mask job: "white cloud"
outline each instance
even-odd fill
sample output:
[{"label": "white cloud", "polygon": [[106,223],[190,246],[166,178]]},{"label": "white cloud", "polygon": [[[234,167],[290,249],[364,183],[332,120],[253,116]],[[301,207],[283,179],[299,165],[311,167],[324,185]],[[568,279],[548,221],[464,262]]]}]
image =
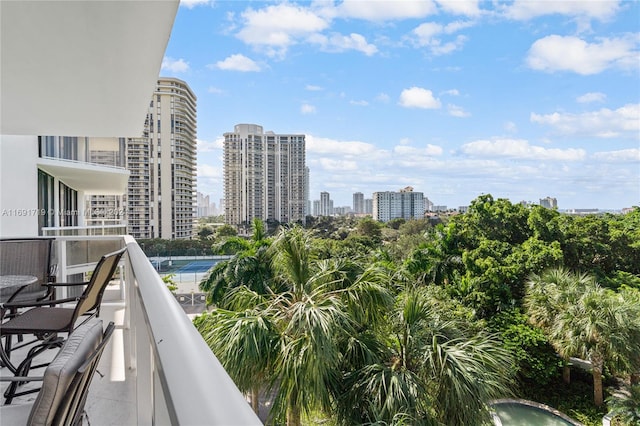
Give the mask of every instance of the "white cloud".
[{"label": "white cloud", "polygon": [[448,54],[454,51],[461,49],[464,44],[467,40],[467,36],[459,35],[452,41],[444,43],[436,42],[432,43],[429,48],[434,55],[443,55]]},{"label": "white cloud", "polygon": [[219,179],[223,177],[223,173],[221,168],[215,167],[205,164],[199,164],[197,167],[198,178],[210,178]]},{"label": "white cloud", "polygon": [[515,201],[536,199],[547,194],[550,187],[564,208],[582,207],[578,193],[602,197],[606,194],[628,198],[629,192],[638,193],[637,170],[638,154],[635,150],[587,155],[582,149],[550,149],[531,145],[525,140],[502,138],[474,142],[464,145],[457,156],[447,156],[442,148],[429,144],[414,146],[410,137],[401,138],[395,147],[389,150],[381,149],[369,143],[357,141],[341,141],[307,135],[307,163],[311,170],[311,199],[317,199],[320,191],[329,191],[336,205],[349,205],[354,192],[361,191],[368,197],[375,191],[396,191],[400,188],[410,185],[438,204],[450,204],[453,197],[462,193],[469,197],[452,202],[454,206],[469,203],[475,194],[489,193]]},{"label": "white cloud", "polygon": [[340,172],[349,171],[353,171],[358,169],[358,162],[353,160],[336,159],[328,158],[320,158],[319,160],[320,164],[324,170],[329,171],[342,171]]},{"label": "white cloud", "polygon": [[322,87],[314,85],[306,85],[305,88],[306,90],[311,91],[322,91],[323,89]]},{"label": "white cloud", "polygon": [[443,154],[443,149],[439,146],[427,144],[425,148],[418,148],[404,144],[393,147],[393,153],[398,155],[411,157],[430,156],[439,156]]},{"label": "white cloud", "polygon": [[507,133],[511,133],[512,134],[516,133],[518,129],[516,124],[514,122],[508,121],[504,123],[504,129]]},{"label": "white cloud", "polygon": [[452,104],[448,104],[447,107],[448,111],[451,116],[463,118],[471,116],[471,114],[463,109],[462,107]]},{"label": "white cloud", "polygon": [[568,16],[590,18],[600,20],[607,20],[616,14],[619,9],[618,1],[611,0],[603,1],[543,1],[517,0],[504,10],[507,17],[518,20],[527,20],[541,16],[554,14],[558,14]]},{"label": "white cloud", "polygon": [[569,71],[584,75],[590,75],[599,73],[609,68],[616,68],[627,69],[638,64],[640,60],[640,52],[634,47],[637,43],[632,37],[620,38],[603,38],[594,43],[589,43],[575,36],[567,36],[551,35],[535,41],[529,51],[526,60],[527,65],[533,69],[547,72],[564,71]]},{"label": "white cloud", "polygon": [[530,145],[528,141],[517,139],[495,139],[493,140],[479,140],[464,144],[461,148],[461,152],[467,155],[482,157],[507,157],[525,160],[566,161],[579,161],[584,159],[587,153],[582,149],[550,149],[534,145]]},{"label": "white cloud", "polygon": [[479,7],[479,3],[478,0],[457,0],[453,1],[449,0],[437,0],[438,4],[440,8],[449,13],[457,15],[463,15],[472,17],[480,15],[481,11]]},{"label": "white cloud", "polygon": [[221,89],[214,86],[209,86],[207,90],[208,93],[215,94],[221,94],[225,93],[224,90]]},{"label": "white cloud", "polygon": [[185,62],[182,58],[175,60],[170,57],[164,57],[161,66],[161,70],[165,71],[169,71],[175,73],[180,73],[185,72],[189,70],[189,66],[188,62]]},{"label": "white cloud", "polygon": [[383,1],[374,1],[366,2],[359,0],[345,0],[336,8],[335,13],[342,18],[354,18],[371,21],[384,21],[422,18],[437,12],[437,8],[431,1],[425,0],[405,0]]},{"label": "white cloud", "polygon": [[262,9],[256,10],[249,8],[240,14],[244,20],[244,27],[237,33],[237,37],[249,45],[258,46],[267,46],[272,49],[265,52],[272,56],[282,56],[290,45],[296,43],[297,39],[322,31],[329,26],[329,22],[309,9],[288,3],[282,3],[277,5],[271,5]]},{"label": "white cloud", "polygon": [[300,110],[302,114],[314,114],[316,111],[316,107],[310,104],[304,103],[303,105],[302,103]]},{"label": "white cloud", "polygon": [[409,108],[438,109],[441,107],[440,101],[434,97],[432,92],[433,91],[418,87],[410,87],[412,88],[402,90],[400,97],[399,104],[404,107]]},{"label": "white cloud", "polygon": [[370,103],[364,100],[351,100],[350,103],[351,105],[362,106],[368,106],[369,104]]},{"label": "white cloud", "polygon": [[622,150],[603,152],[598,152],[594,153],[592,157],[596,160],[600,162],[615,163],[636,162],[640,162],[640,149],[626,149]]},{"label": "white cloud", "polygon": [[540,114],[532,113],[530,117],[531,122],[549,126],[559,133],[567,135],[585,135],[604,138],[618,137],[625,134],[636,139],[640,137],[640,104],[628,104],[615,110],[605,108],[595,111],[577,114],[565,113]]},{"label": "white cloud", "polygon": [[431,41],[433,37],[442,33],[444,29],[443,25],[433,22],[426,22],[428,23],[423,23],[414,29],[412,32],[417,38],[418,44],[423,45],[428,45]]},{"label": "white cloud", "polygon": [[443,42],[441,35],[451,35],[462,29],[472,26],[473,24],[468,21],[457,21],[444,25],[433,22],[424,23],[415,28],[412,32],[414,37],[413,42],[420,47],[427,47],[434,55],[441,55],[450,53],[461,48],[468,39],[463,35],[458,35],[452,41]]},{"label": "white cloud", "polygon": [[228,57],[221,61],[216,62],[215,67],[222,70],[238,71],[243,72],[257,72],[261,70],[259,65],[251,59],[241,54],[235,54]]},{"label": "white cloud", "polygon": [[180,0],[180,6],[183,6],[189,8],[187,9],[192,9],[193,7],[202,5],[206,5],[210,3],[210,0]]},{"label": "white cloud", "polygon": [[460,94],[458,90],[456,89],[451,89],[444,92],[442,93],[444,94],[452,96],[459,96]]},{"label": "white cloud", "polygon": [[196,148],[197,152],[210,152],[223,149],[224,137],[220,137],[215,140],[216,141],[210,142],[198,139],[196,139]]},{"label": "white cloud", "polygon": [[381,102],[386,103],[390,101],[390,97],[388,94],[384,93],[380,93],[376,96],[376,100]]},{"label": "white cloud", "polygon": [[590,92],[580,96],[575,100],[580,103],[602,102],[604,102],[607,96],[603,93],[597,92]]},{"label": "white cloud", "polygon": [[376,152],[377,148],[373,145],[368,143],[357,141],[339,141],[327,138],[317,137],[310,135],[306,135],[306,148],[307,152],[315,154],[331,154],[345,156],[343,155],[358,157]]},{"label": "white cloud", "polygon": [[350,35],[334,34],[327,36],[320,34],[314,34],[306,40],[315,44],[319,44],[324,51],[331,52],[343,52],[349,50],[354,50],[359,51],[370,57],[379,51],[376,46],[367,42],[364,36],[352,32]]}]

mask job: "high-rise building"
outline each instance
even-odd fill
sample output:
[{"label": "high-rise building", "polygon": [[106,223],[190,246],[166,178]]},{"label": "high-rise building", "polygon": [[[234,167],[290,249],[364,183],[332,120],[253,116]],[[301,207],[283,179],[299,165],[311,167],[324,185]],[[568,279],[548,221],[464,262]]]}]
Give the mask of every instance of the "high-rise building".
[{"label": "high-rise building", "polygon": [[224,133],[224,174],[225,220],[226,224],[249,226],[255,217],[267,221],[273,220],[282,223],[304,222],[305,218],[306,194],[305,134],[276,134],[270,131],[265,133],[262,126],[251,124],[239,124],[234,126],[234,132]]},{"label": "high-rise building", "polygon": [[330,193],[322,191],[320,195],[319,211],[317,212],[317,216],[330,216],[334,214],[333,201],[330,197]]},{"label": "high-rise building", "polygon": [[364,212],[364,197],[363,193],[359,192],[357,192],[353,194],[353,212],[356,214],[363,214]]},{"label": "high-rise building", "polygon": [[[126,224],[126,210],[124,206],[125,193],[113,194],[93,194],[85,193],[85,224],[88,226],[104,226]],[[68,144],[78,143],[87,146],[81,150],[89,163],[99,164],[114,167],[126,167],[126,138],[71,138],[67,137],[57,139],[67,140]],[[42,137],[43,140],[50,142],[51,137]]]},{"label": "high-rise building", "polygon": [[188,238],[193,236],[196,212],[195,188],[196,184],[196,96],[185,82],[179,79],[162,77],[157,80],[157,86],[150,102],[142,137],[129,139],[127,145],[127,158],[130,175],[127,197],[128,227],[129,233],[136,238]]},{"label": "high-rise building", "polygon": [[378,221],[385,222],[396,218],[415,219],[424,217],[424,201],[422,192],[413,192],[413,187],[407,187],[397,192],[388,191],[384,192],[375,192],[373,195],[373,219]]},{"label": "high-rise building", "polygon": [[210,195],[205,195],[201,192],[197,192],[197,216],[198,218],[202,217],[206,217],[210,216],[214,214],[213,212],[212,205],[210,201]]},{"label": "high-rise building", "polygon": [[364,214],[368,215],[372,215],[373,213],[373,199],[364,199]]},{"label": "high-rise building", "polygon": [[310,172],[309,167],[305,167],[305,187],[304,191],[305,209],[304,215],[306,216],[311,215],[311,211],[310,192]]},{"label": "high-rise building", "polygon": [[433,209],[434,203],[427,198],[429,197],[424,197],[424,210],[427,211],[433,211]]},{"label": "high-rise building", "polygon": [[557,198],[547,197],[543,199],[540,199],[539,202],[540,206],[545,207],[551,209],[557,209]]}]

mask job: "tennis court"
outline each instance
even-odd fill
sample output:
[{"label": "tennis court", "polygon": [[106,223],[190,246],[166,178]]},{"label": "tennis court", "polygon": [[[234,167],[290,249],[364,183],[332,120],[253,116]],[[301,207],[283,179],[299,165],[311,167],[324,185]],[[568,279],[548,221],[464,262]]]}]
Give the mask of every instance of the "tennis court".
[{"label": "tennis court", "polygon": [[195,260],[181,266],[173,271],[172,272],[177,274],[186,273],[200,273],[208,271],[217,261],[215,260]]}]

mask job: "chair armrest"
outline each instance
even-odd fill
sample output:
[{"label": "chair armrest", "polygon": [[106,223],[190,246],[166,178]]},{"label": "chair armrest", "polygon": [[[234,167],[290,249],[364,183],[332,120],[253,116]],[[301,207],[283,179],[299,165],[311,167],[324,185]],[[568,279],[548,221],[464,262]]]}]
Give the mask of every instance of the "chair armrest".
[{"label": "chair armrest", "polygon": [[42,376],[13,376],[9,377],[0,377],[0,382],[19,382],[38,381],[43,381],[44,377]]},{"label": "chair armrest", "polygon": [[89,282],[69,283],[63,283],[58,282],[54,283],[50,283],[46,284],[47,286],[56,287],[61,286],[59,287],[76,286],[82,286],[87,285],[90,283]]},{"label": "chair armrest", "polygon": [[10,308],[24,308],[29,307],[48,306],[55,305],[68,302],[76,302],[83,298],[82,296],[78,296],[74,297],[61,299],[50,300],[38,302],[13,303],[8,303],[10,302],[0,304],[3,309]]}]

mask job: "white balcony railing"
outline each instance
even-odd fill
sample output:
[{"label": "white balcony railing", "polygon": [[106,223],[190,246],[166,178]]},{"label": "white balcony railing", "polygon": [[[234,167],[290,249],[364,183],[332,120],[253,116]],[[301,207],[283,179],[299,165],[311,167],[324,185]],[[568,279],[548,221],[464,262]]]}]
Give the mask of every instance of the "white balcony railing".
[{"label": "white balcony railing", "polygon": [[[58,274],[60,279],[69,274],[90,270],[100,254],[126,245],[127,251],[121,270],[121,282],[120,293],[124,303],[124,319],[122,325],[124,360],[127,375],[135,380],[135,418],[138,425],[162,424],[189,425],[261,425],[260,421],[219,362],[199,334],[175,298],[169,291],[133,237],[56,237],[56,261],[59,265]],[[117,420],[105,418],[95,419],[91,423],[110,424]]]},{"label": "white balcony railing", "polygon": [[[78,226],[48,227],[43,227],[42,230],[44,236],[56,237],[57,236],[121,236],[127,232],[127,226],[121,219],[113,220],[99,220],[91,219],[87,221],[93,224],[94,223],[100,223],[100,225]],[[115,224],[109,224],[114,222],[120,222]]]}]

